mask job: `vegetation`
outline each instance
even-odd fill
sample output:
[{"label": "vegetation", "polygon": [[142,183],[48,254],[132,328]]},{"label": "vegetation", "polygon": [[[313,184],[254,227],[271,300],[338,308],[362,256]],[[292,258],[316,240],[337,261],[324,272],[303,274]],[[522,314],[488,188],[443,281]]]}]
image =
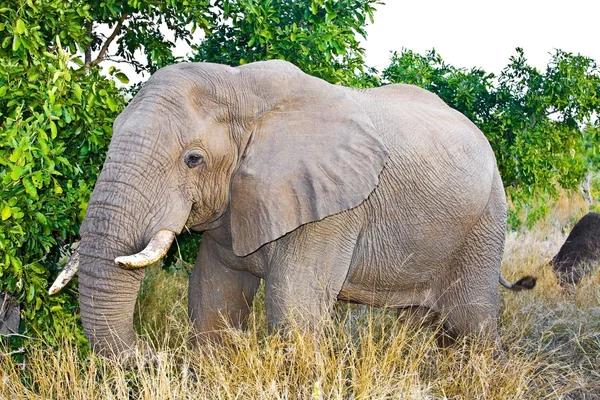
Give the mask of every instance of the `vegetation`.
[{"label": "vegetation", "polygon": [[493,359],[491,348],[481,343],[473,344],[461,343],[443,351],[435,343],[435,329],[398,320],[395,311],[340,305],[332,322],[325,326],[326,334],[319,338],[295,330],[287,337],[267,334],[262,299],[256,299],[248,331],[226,330],[224,344],[194,349],[187,348],[186,292],[187,278],[186,273],[171,274],[157,268],[149,269],[137,309],[138,330],[156,351],[150,363],[141,353],[134,362],[134,368],[126,370],[108,360],[95,357],[79,358],[77,345],[59,340],[58,351],[51,350],[44,342],[29,347],[26,368],[9,357],[0,357],[0,398],[25,399],[63,398],[86,399],[256,398],[343,399],[349,398],[466,399],[584,399],[600,397],[600,270],[585,279],[574,293],[561,289],[545,261],[558,250],[564,239],[563,228],[571,226],[587,210],[587,204],[579,197],[562,196],[553,211],[530,232],[509,234],[503,271],[511,279],[527,274],[537,274],[539,289],[529,292],[502,292],[501,332],[508,359]]},{"label": "vegetation", "polygon": [[[207,29],[214,16],[210,10],[209,0],[163,1],[137,0],[93,0],[82,3],[78,6],[88,11],[85,20],[79,28],[84,27],[87,35],[85,48],[85,64],[89,69],[105,61],[111,61],[117,63],[127,63],[133,66],[137,73],[145,71],[152,73],[159,68],[181,60],[172,55],[176,40],[191,44],[197,28]],[[102,28],[108,28],[108,35],[104,34]],[[127,77],[121,74],[120,79],[127,81]],[[92,57],[94,51],[98,52]],[[146,59],[141,62],[141,57]]]},{"label": "vegetation", "polygon": [[[404,393],[409,398],[552,398],[562,395],[583,398],[600,396],[599,274],[589,277],[572,294],[560,290],[545,266],[539,284],[543,288],[527,294],[505,294],[501,319],[504,340],[510,354],[510,364],[491,359],[488,347],[460,345],[443,352],[432,345],[434,333],[398,322],[390,312],[341,307],[324,340],[296,333],[288,337],[268,336],[259,299],[249,332],[227,332],[226,346],[210,346],[201,352],[186,348],[185,286],[187,273],[182,260],[193,263],[199,239],[197,234],[183,233],[167,258],[167,272],[154,271],[144,283],[138,310],[139,329],[158,351],[156,367],[125,372],[107,360],[79,357],[87,351],[79,321],[76,284],[49,298],[47,288],[69,256],[110,140],[112,122],[128,101],[129,94],[117,86],[128,85],[130,78],[114,66],[101,71],[102,65],[128,63],[140,74],[180,60],[172,53],[177,40],[193,45],[192,60],[239,64],[278,57],[293,62],[307,72],[333,83],[367,88],[393,82],[413,83],[432,91],[474,121],[488,137],[495,152],[512,206],[511,223],[516,228],[525,218],[533,230],[510,233],[503,271],[510,277],[527,273],[539,275],[544,261],[558,249],[563,233],[589,205],[600,203],[600,124],[600,73],[593,59],[557,50],[544,72],[531,67],[520,48],[498,76],[477,68],[467,69],[448,65],[433,51],[421,56],[408,50],[393,54],[389,65],[381,74],[366,65],[358,39],[380,2],[376,0],[213,0],[162,1],[140,0],[0,0],[0,262],[0,293],[8,293],[20,303],[22,322],[18,335],[0,338],[0,398],[99,398],[110,392],[115,397],[240,397],[384,397]],[[564,205],[576,197],[561,196],[554,213],[548,213],[562,188],[573,189],[580,187],[588,204]]]},{"label": "vegetation", "polygon": [[[0,292],[8,292],[20,303],[25,335],[49,331],[56,332],[59,337],[84,339],[81,331],[71,329],[77,318],[77,298],[72,290],[53,297],[47,295],[48,281],[53,279],[57,264],[76,236],[96,177],[101,167],[110,138],[112,121],[124,106],[124,101],[113,80],[102,76],[96,68],[86,73],[81,59],[70,55],[90,41],[81,27],[89,16],[89,7],[81,7],[74,2],[57,0],[45,2],[0,2],[0,30],[3,39],[0,51],[0,203]],[[12,336],[11,341],[20,342],[21,336]]]},{"label": "vegetation", "polygon": [[325,0],[298,1],[294,0],[223,0],[216,3],[223,7],[217,16],[216,25],[207,38],[197,46],[194,60],[216,62],[235,66],[251,62],[272,59],[284,59],[293,63],[309,74],[322,78],[332,83],[351,84],[357,82],[357,74],[365,73],[364,49],[360,47],[357,35],[367,37],[364,29],[368,18],[373,23],[374,6],[381,3],[377,0],[349,0],[345,1]]}]

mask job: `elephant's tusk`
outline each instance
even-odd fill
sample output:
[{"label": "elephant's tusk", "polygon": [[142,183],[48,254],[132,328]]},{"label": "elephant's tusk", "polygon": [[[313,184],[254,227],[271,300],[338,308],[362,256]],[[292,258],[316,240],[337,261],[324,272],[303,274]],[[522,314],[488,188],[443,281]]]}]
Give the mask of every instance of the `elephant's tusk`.
[{"label": "elephant's tusk", "polygon": [[118,266],[129,269],[133,269],[145,267],[159,260],[164,257],[171,245],[175,237],[175,233],[168,230],[161,230],[154,234],[154,235],[144,250],[134,255],[117,257],[114,261]]},{"label": "elephant's tusk", "polygon": [[78,250],[74,250],[70,259],[49,290],[49,294],[52,295],[56,293],[62,289],[73,277],[77,272],[79,268],[79,255]]}]

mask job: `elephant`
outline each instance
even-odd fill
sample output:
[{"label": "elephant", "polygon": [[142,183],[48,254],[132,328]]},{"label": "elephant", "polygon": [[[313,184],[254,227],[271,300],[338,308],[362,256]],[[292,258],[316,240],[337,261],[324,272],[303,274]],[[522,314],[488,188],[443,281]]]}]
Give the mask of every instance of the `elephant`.
[{"label": "elephant", "polygon": [[177,234],[186,229],[204,232],[198,255],[189,279],[188,312],[194,331],[216,338],[224,322],[243,329],[260,281],[264,279],[265,305],[269,329],[284,327],[292,320],[308,330],[326,317],[337,300],[398,308],[423,307],[444,317],[445,328],[454,338],[474,334],[498,341],[499,283],[516,290],[533,285],[528,280],[512,285],[499,275],[505,239],[507,204],[494,153],[483,133],[470,121],[433,94],[415,86],[398,84],[359,90],[332,84],[307,74],[289,62],[274,60],[233,67],[210,63],[182,63],[165,67],[154,73],[115,121],[106,160],[93,190],[80,231],[80,243],[75,256],[50,291],[55,293],[79,269],[80,312],[85,334],[97,354],[116,355],[136,345],[132,313],[145,266],[162,259]]}]

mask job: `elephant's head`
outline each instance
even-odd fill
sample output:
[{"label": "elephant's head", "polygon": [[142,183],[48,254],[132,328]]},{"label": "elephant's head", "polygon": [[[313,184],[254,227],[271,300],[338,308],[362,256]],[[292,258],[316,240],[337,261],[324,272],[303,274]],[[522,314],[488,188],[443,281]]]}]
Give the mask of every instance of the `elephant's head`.
[{"label": "elephant's head", "polygon": [[237,256],[243,257],[301,225],[356,206],[366,198],[375,186],[388,154],[371,121],[353,99],[350,91],[304,74],[289,63],[273,61],[233,68],[214,64],[179,64],[162,69],[153,75],[114,123],[114,133],[103,169],[97,181],[81,228],[79,286],[82,319],[86,335],[96,351],[107,354],[118,352],[134,344],[133,310],[143,270],[138,268],[158,260],[166,252],[175,235],[187,227],[199,230],[216,228],[226,220],[231,227],[232,246]]}]

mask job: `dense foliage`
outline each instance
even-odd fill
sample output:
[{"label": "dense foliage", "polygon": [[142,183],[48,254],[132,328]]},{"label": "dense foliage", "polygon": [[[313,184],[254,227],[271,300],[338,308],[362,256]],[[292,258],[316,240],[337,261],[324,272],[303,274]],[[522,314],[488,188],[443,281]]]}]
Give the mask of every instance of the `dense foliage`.
[{"label": "dense foliage", "polygon": [[[190,45],[197,28],[206,29],[214,18],[208,0],[164,1],[140,0],[94,0],[85,2],[90,13],[84,24],[92,43],[87,50],[85,58],[86,65],[96,65],[104,61],[124,62],[133,65],[137,73],[144,71],[153,72],[159,68],[180,61],[173,54],[176,40],[182,41]],[[92,50],[98,52],[92,58]],[[108,34],[104,34],[105,28],[109,30]],[[146,60],[141,61],[140,55]]]},{"label": "dense foliage", "polygon": [[307,1],[285,0],[221,0],[216,2],[219,8],[215,26],[205,40],[195,47],[196,51],[195,60],[223,63],[234,66],[251,62],[270,59],[284,59],[293,63],[308,73],[334,83],[351,84],[357,80],[357,73],[365,72],[364,53],[357,36],[366,37],[365,28],[368,19],[373,22],[374,5],[380,4],[379,0],[313,0]]},{"label": "dense foliage", "polygon": [[[590,178],[598,169],[598,144],[600,140],[600,129],[597,118],[600,111],[600,72],[592,59],[558,50],[553,54],[545,72],[541,72],[528,64],[522,49],[517,49],[517,53],[497,77],[478,68],[467,69],[454,67],[445,63],[439,55],[432,51],[423,56],[407,50],[393,54],[390,65],[383,71],[383,79],[388,82],[411,83],[425,88],[437,94],[446,102],[467,116],[486,134],[495,152],[507,192],[519,206],[525,201],[530,202],[534,197],[546,194],[555,195],[557,191],[557,184],[566,189],[577,188],[586,177]],[[529,222],[533,220],[546,210],[544,202],[529,214]]]},{"label": "dense foliage", "polygon": [[71,290],[52,297],[47,296],[48,281],[54,278],[62,247],[72,242],[85,211],[91,188],[102,164],[110,136],[112,121],[123,107],[124,101],[113,81],[100,75],[97,69],[85,74],[83,60],[69,56],[90,41],[82,27],[88,17],[89,7],[70,1],[55,0],[43,2],[0,2],[2,42],[0,53],[0,199],[0,292],[8,292],[21,303],[21,316],[25,323],[25,333],[52,331],[61,337],[83,336],[71,330],[78,301]]},{"label": "dense foliage", "polygon": [[[51,297],[46,294],[49,284],[70,251],[69,245],[75,240],[91,191],[103,162],[111,134],[112,122],[125,105],[125,98],[111,77],[101,75],[98,65],[106,59],[130,62],[139,70],[152,71],[175,60],[172,54],[173,43],[164,37],[168,33],[176,39],[191,40],[193,31],[197,26],[207,27],[208,1],[162,2],[131,0],[127,1],[3,0],[0,5],[0,172],[0,293],[7,292],[21,304],[22,333],[26,335],[50,331],[61,337],[83,337],[80,331],[72,331],[73,321],[78,316],[76,293],[71,289]],[[113,67],[108,72],[123,83],[128,83],[128,77]],[[133,57],[140,50],[148,60],[144,64]],[[11,341],[18,342],[22,336],[12,336]],[[105,28],[111,32],[107,35],[102,33]]]}]

